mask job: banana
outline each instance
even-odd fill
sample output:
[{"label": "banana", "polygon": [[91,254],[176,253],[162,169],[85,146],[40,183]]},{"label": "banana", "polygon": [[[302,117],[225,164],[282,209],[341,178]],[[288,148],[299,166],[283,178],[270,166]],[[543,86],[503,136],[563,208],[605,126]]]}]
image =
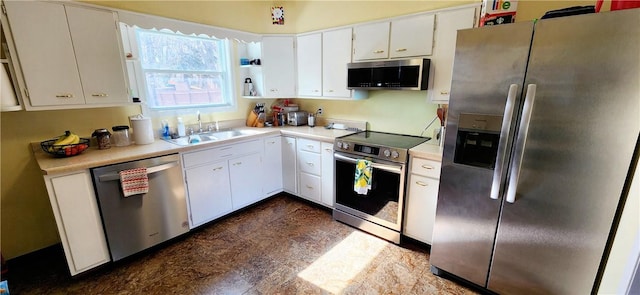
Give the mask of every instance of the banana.
[{"label": "banana", "polygon": [[55,141],[53,145],[64,145],[75,144],[79,143],[79,137],[75,134],[69,131],[65,131],[65,135],[61,136],[58,140]]}]

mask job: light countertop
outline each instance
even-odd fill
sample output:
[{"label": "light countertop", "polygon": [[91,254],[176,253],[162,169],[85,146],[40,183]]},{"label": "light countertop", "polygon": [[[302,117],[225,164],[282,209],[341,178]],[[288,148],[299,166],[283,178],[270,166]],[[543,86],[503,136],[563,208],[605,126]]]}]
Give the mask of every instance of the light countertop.
[{"label": "light countertop", "polygon": [[353,133],[353,131],[331,129],[327,129],[323,127],[293,126],[285,126],[281,127],[253,128],[245,127],[236,129],[249,129],[260,131],[260,134],[239,136],[230,139],[203,143],[195,145],[182,146],[159,139],[156,139],[153,143],[144,145],[132,145],[124,147],[119,147],[113,146],[109,149],[101,150],[94,146],[92,146],[81,154],[76,156],[65,158],[56,158],[42,151],[39,142],[32,143],[32,148],[37,162],[43,174],[45,175],[65,173],[103,166],[153,157],[208,148],[272,136],[276,136],[281,134],[327,142],[333,142],[335,138]]},{"label": "light countertop", "polygon": [[426,142],[415,147],[409,150],[409,154],[416,157],[423,158],[436,161],[442,161],[442,148],[439,146],[432,143]]}]

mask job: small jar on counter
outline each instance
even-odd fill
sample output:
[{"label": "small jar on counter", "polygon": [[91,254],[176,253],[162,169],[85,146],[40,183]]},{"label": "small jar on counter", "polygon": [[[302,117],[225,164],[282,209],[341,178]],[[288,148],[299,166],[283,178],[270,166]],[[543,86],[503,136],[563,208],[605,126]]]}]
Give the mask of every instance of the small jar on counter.
[{"label": "small jar on counter", "polygon": [[104,129],[97,129],[93,132],[92,137],[96,137],[98,148],[102,150],[103,149],[108,149],[111,147],[110,138],[111,133],[106,129],[102,128]]},{"label": "small jar on counter", "polygon": [[128,146],[131,144],[131,140],[129,134],[129,126],[121,125],[119,126],[114,126],[112,127],[113,133],[112,138],[113,136],[113,141],[115,146],[121,147],[124,146]]}]

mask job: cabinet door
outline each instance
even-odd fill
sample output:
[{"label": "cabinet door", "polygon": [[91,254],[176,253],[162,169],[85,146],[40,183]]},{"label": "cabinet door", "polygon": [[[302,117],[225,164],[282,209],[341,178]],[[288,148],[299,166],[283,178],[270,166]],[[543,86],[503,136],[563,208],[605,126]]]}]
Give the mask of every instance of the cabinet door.
[{"label": "cabinet door", "polygon": [[321,200],[324,205],[331,207],[333,207],[334,203],[334,171],[333,144],[324,142],[322,142],[321,153],[321,178],[322,182],[321,187]]},{"label": "cabinet door", "polygon": [[256,153],[229,160],[230,179],[231,185],[231,191],[233,210],[236,210],[256,202],[262,198],[262,187],[263,183],[262,176],[262,170],[261,155]]},{"label": "cabinet door", "polygon": [[282,162],[283,189],[287,192],[293,194],[297,194],[297,177],[296,144],[296,139],[292,137],[282,137]]},{"label": "cabinet door", "polygon": [[302,96],[321,96],[322,84],[322,33],[315,33],[317,34],[306,35],[297,37],[297,44],[296,48],[298,68],[297,72],[298,80],[298,94]]},{"label": "cabinet door", "polygon": [[113,12],[81,7],[65,6],[70,30],[73,41],[73,46],[84,93],[86,104],[127,103],[129,98],[124,70],[124,59],[120,46],[118,30]]},{"label": "cabinet door", "polygon": [[67,261],[72,275],[79,273],[110,261],[110,257],[103,229],[102,222],[90,174],[87,170],[83,172],[61,176],[45,176],[45,181]]},{"label": "cabinet door", "polygon": [[298,151],[298,165],[299,171],[316,175],[321,175],[321,156],[320,154],[304,151]]},{"label": "cabinet door", "polygon": [[451,84],[453,63],[456,44],[457,30],[470,28],[474,27],[475,17],[476,13],[474,7],[443,12],[437,14],[437,29],[435,33],[435,43],[434,52],[432,60],[433,74],[433,85],[429,95],[431,101],[439,103],[448,103]]},{"label": "cabinet door", "polygon": [[191,229],[223,215],[232,211],[232,206],[228,161],[223,161],[202,166],[185,170],[185,174],[187,186],[188,205],[190,216],[189,220]]},{"label": "cabinet door", "polygon": [[283,168],[282,153],[282,141],[280,136],[264,139],[264,159],[263,163],[264,187],[264,195],[265,197],[274,193],[282,191],[283,185],[283,175],[281,172]]},{"label": "cabinet door", "polygon": [[404,234],[410,237],[431,245],[432,241],[433,228],[435,217],[439,181],[436,179],[410,174],[408,193],[405,205],[405,215]]},{"label": "cabinet door", "polygon": [[354,36],[355,36],[353,45],[354,47],[353,60],[360,60],[389,58],[389,40],[390,22],[383,22],[381,23],[377,23],[362,25],[354,27]]},{"label": "cabinet door", "polygon": [[28,1],[4,1],[8,18],[28,93],[29,101],[32,106],[50,106],[74,104],[84,104],[85,102],[71,37],[69,30],[64,6],[56,3]]},{"label": "cabinet door", "polygon": [[432,55],[433,42],[434,22],[435,17],[432,13],[425,15],[421,15],[395,20],[391,24],[391,29],[389,55],[392,58],[419,56]]},{"label": "cabinet door", "polygon": [[285,36],[267,36],[262,38],[262,60],[261,60],[263,72],[264,96],[274,98],[291,97],[295,97],[295,58],[293,37]]},{"label": "cabinet door", "polygon": [[347,64],[351,62],[352,31],[351,27],[346,29],[324,32],[322,38],[322,90],[322,95],[326,97],[339,97],[346,98],[351,97],[351,90],[347,90]]}]

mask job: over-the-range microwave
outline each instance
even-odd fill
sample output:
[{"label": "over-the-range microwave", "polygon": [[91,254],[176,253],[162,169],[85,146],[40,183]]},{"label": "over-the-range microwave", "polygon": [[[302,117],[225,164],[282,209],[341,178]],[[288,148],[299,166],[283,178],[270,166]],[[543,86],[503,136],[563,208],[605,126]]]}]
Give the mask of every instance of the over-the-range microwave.
[{"label": "over-the-range microwave", "polygon": [[389,60],[380,61],[348,63],[347,67],[348,73],[348,89],[363,90],[427,90],[429,77],[430,64],[430,60],[425,58],[419,58],[417,59]]}]

